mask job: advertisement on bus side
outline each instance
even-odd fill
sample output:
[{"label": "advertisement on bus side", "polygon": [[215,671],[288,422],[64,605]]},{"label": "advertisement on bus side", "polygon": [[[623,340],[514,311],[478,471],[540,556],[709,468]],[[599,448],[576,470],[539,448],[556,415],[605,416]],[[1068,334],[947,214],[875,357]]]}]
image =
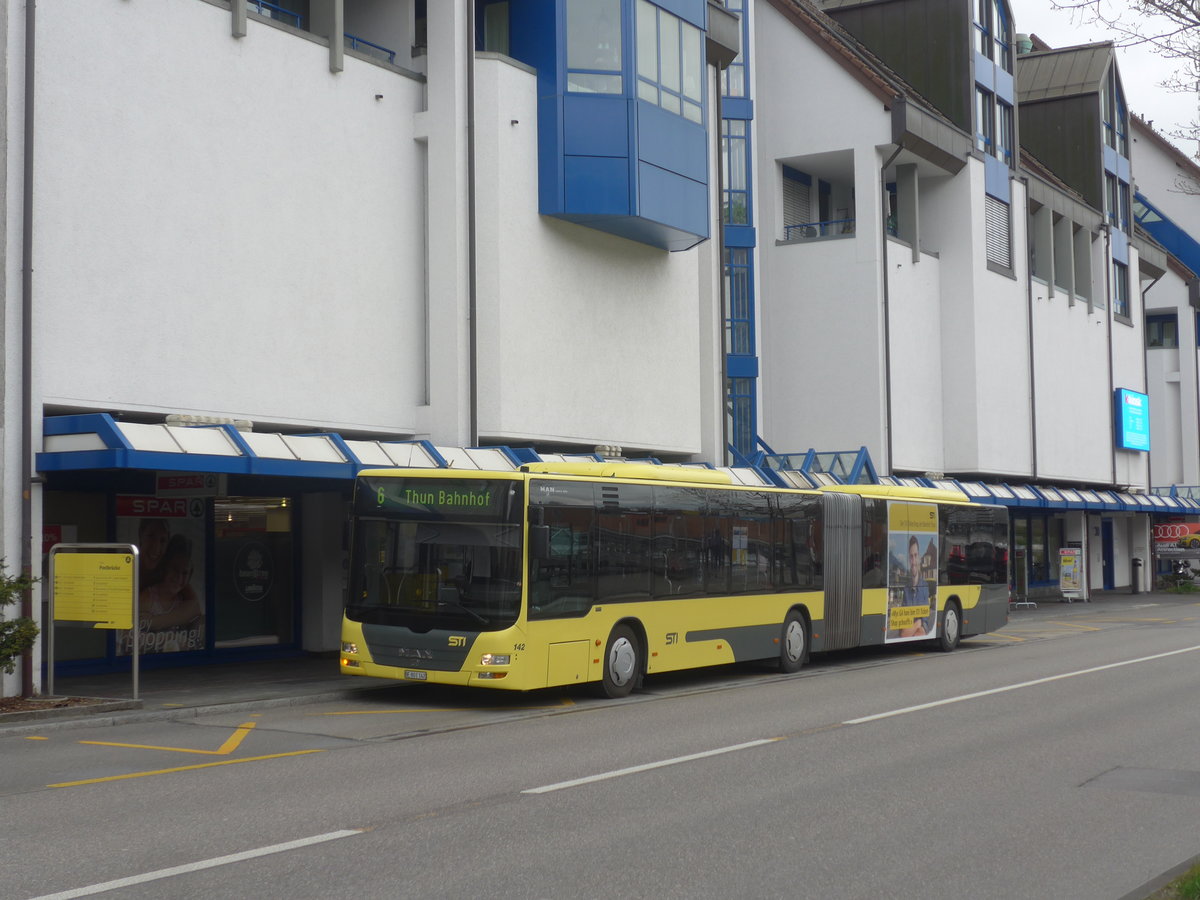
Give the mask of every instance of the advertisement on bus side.
[{"label": "advertisement on bus side", "polygon": [[888,618],[885,639],[887,643],[927,639],[937,635],[938,507],[934,504],[888,501],[889,536],[888,595]]}]

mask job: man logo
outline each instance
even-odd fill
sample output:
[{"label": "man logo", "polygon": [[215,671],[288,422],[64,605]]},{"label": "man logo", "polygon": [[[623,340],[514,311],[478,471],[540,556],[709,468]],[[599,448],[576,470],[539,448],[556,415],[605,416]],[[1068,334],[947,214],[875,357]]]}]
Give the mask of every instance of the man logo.
[{"label": "man logo", "polygon": [[448,641],[450,647],[465,647],[467,643],[467,639],[463,636],[449,636]]}]

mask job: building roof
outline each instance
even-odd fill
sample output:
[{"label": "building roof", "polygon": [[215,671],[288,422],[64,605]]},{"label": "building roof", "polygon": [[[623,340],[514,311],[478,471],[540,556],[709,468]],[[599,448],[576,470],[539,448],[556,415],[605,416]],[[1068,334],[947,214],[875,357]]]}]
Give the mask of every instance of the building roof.
[{"label": "building roof", "polygon": [[1025,53],[1017,56],[1016,77],[1019,103],[1027,103],[1076,96],[1099,92],[1113,59],[1113,42],[1100,42],[1071,47]]}]

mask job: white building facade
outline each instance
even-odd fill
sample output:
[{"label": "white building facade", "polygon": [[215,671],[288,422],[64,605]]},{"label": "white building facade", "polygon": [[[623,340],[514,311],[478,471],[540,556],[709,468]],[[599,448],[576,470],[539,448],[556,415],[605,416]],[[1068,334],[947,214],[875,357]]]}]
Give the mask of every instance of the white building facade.
[{"label": "white building facade", "polygon": [[[1149,556],[1149,455],[1115,443],[1115,391],[1148,394],[1138,242],[1057,160],[1021,158],[1023,96],[1012,17],[1000,2],[985,19],[966,1],[940,37],[962,65],[930,77],[880,43],[853,1],[824,12],[801,0],[392,0],[173,0],[32,4],[0,10],[4,52],[4,385],[2,554],[9,567],[43,573],[53,543],[128,542],[186,554],[200,614],[146,650],[151,665],[336,649],[343,596],[346,510],[353,473],[366,464],[510,465],[521,453],[615,453],[718,465],[758,460],[763,449],[864,449],[883,477],[974,485],[975,495],[1013,506],[1014,587],[1022,594],[1053,589],[1059,548],[1086,545],[1096,589],[1133,584],[1132,558]],[[119,634],[59,627],[55,662],[62,673],[127,667],[130,649]],[[46,662],[42,643],[3,692],[39,690]],[[1128,152],[1105,154],[1099,117],[1092,162],[1131,183]],[[1096,82],[1120,86],[1110,50],[1099,58]],[[1123,294],[1114,294],[1114,262],[1134,274]],[[47,628],[39,586],[25,611]]]}]

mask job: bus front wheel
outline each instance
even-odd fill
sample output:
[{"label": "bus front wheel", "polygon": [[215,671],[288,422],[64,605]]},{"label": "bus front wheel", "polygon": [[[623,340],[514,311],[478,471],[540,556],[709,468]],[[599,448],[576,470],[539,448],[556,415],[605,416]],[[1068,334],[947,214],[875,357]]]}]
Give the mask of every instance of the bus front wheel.
[{"label": "bus front wheel", "polygon": [[783,624],[781,634],[779,664],[781,671],[788,674],[797,672],[803,666],[807,649],[807,630],[804,618],[801,614],[794,610],[789,612]]},{"label": "bus front wheel", "polygon": [[935,647],[944,652],[951,652],[958,646],[961,635],[961,614],[957,602],[951,601],[946,606],[943,613],[942,626],[939,634],[935,641]]},{"label": "bus front wheel", "polygon": [[613,699],[625,697],[631,693],[637,682],[641,667],[640,658],[641,653],[639,641],[631,628],[625,625],[618,625],[612,630],[606,646],[603,664],[603,675],[599,687],[601,695]]}]

